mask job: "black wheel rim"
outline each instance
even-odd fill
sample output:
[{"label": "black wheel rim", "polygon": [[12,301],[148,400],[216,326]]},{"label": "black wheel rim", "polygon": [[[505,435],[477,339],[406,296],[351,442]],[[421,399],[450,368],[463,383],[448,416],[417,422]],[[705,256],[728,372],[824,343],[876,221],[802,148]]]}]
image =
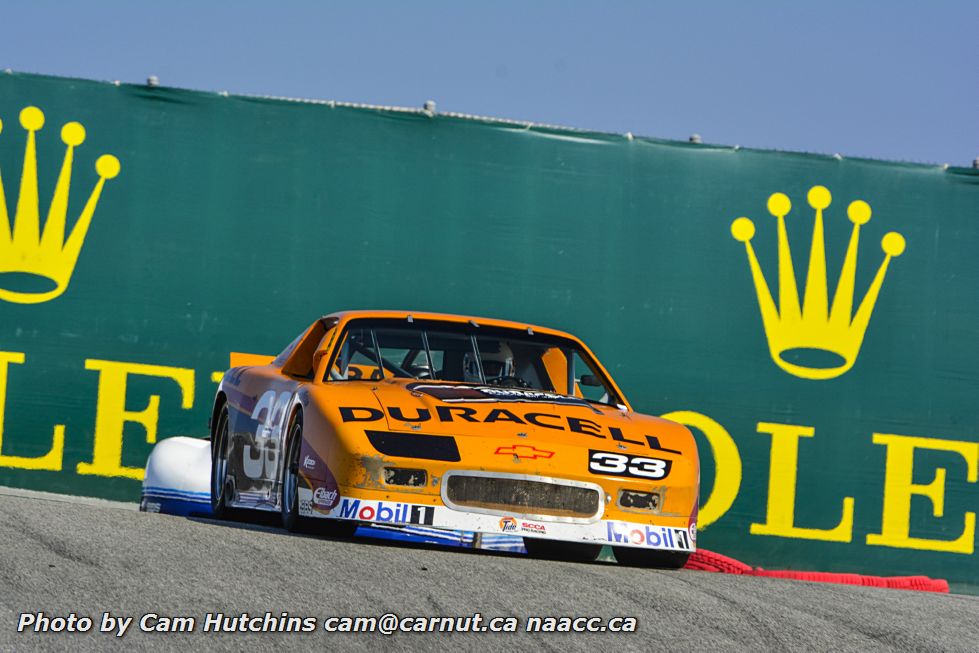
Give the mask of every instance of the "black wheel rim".
[{"label": "black wheel rim", "polygon": [[297,511],[298,499],[298,468],[301,439],[301,425],[297,422],[293,427],[290,437],[289,454],[284,484],[284,499],[283,504],[287,512],[294,515]]},{"label": "black wheel rim", "polygon": [[214,505],[219,507],[224,505],[226,499],[225,494],[228,464],[228,420],[226,411],[222,411],[216,435],[216,441],[213,446],[211,485],[211,493]]}]

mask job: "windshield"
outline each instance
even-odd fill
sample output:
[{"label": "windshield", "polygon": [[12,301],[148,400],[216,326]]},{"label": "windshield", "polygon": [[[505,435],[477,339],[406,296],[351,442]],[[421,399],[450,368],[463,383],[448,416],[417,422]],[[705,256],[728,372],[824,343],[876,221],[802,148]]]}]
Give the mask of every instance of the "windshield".
[{"label": "windshield", "polygon": [[615,405],[623,403],[589,355],[571,340],[552,336],[536,335],[528,331],[459,325],[449,323],[396,320],[357,320],[349,324],[329,370],[329,381],[400,378],[431,382],[452,382],[541,391],[580,398],[590,402]]}]

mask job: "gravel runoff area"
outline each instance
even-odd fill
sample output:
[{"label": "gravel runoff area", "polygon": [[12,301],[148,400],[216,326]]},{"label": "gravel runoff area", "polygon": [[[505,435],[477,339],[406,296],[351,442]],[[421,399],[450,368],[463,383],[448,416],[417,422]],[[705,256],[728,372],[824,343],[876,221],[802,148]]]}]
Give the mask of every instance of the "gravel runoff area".
[{"label": "gravel runoff area", "polygon": [[[519,556],[293,535],[271,525],[244,524],[140,513],[134,505],[0,488],[0,650],[167,650],[171,649],[238,650],[308,649],[329,650],[508,650],[721,651],[737,650],[834,651],[976,651],[979,647],[979,597],[922,593],[695,572],[633,569],[606,563],[582,564],[535,560]],[[518,632],[396,632],[392,634],[327,632],[323,625],[332,617],[381,617],[387,613],[405,617],[470,617],[479,612],[485,626],[496,617],[511,617]],[[614,616],[635,618],[637,632],[524,632],[529,617],[597,617],[596,627]],[[204,632],[207,615],[220,614],[247,625],[284,615],[315,619],[312,632]],[[22,612],[50,618],[92,618],[91,630],[83,633],[17,632]],[[144,632],[138,624],[145,614],[145,627],[165,628],[169,617],[193,618],[192,632]],[[123,636],[99,632],[104,614],[133,618]]]}]

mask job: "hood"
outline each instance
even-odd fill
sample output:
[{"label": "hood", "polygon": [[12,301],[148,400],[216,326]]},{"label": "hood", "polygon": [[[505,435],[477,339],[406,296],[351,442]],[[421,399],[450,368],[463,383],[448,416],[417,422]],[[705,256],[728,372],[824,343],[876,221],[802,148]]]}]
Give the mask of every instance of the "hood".
[{"label": "hood", "polygon": [[694,444],[687,428],[673,422],[612,407],[593,404],[578,398],[534,390],[448,383],[428,383],[395,379],[373,384],[370,389],[384,416],[388,429],[392,431],[450,435],[463,438],[468,437],[531,441],[547,444],[588,446],[600,449],[629,450],[637,454],[657,450],[684,453]]}]

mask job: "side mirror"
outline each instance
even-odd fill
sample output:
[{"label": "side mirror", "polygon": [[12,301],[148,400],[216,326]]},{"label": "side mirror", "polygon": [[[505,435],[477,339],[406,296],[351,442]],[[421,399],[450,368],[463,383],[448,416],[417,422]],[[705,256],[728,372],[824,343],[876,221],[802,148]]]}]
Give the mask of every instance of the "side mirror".
[{"label": "side mirror", "polygon": [[603,385],[597,377],[593,375],[588,374],[582,376],[579,380],[579,384],[590,387],[600,387]]}]

